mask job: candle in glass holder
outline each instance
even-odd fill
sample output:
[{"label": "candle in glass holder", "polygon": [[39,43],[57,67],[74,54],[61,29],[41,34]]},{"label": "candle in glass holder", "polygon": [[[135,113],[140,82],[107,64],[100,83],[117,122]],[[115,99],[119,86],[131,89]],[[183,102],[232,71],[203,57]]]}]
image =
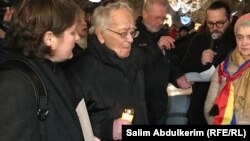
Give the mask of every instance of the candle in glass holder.
[{"label": "candle in glass holder", "polygon": [[126,108],[122,114],[122,119],[124,120],[128,120],[126,121],[132,122],[134,115],[134,110],[132,108],[128,108],[127,110]]}]

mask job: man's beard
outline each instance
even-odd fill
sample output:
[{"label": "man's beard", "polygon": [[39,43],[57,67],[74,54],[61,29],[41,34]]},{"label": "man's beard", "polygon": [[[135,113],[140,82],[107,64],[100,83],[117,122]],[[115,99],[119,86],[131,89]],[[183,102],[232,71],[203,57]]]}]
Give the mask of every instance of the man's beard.
[{"label": "man's beard", "polygon": [[216,31],[212,31],[214,32],[210,33],[212,36],[212,34],[216,34],[218,37],[219,39],[224,33]]},{"label": "man's beard", "polygon": [[222,32],[221,32],[217,30],[212,31],[214,32],[210,32],[211,36],[213,33],[216,33],[219,37],[220,38],[226,34],[230,28],[230,26],[226,27],[226,29]]},{"label": "man's beard", "polygon": [[161,28],[163,26],[156,28],[154,28],[145,23],[144,24],[147,30],[153,33],[158,32]]}]

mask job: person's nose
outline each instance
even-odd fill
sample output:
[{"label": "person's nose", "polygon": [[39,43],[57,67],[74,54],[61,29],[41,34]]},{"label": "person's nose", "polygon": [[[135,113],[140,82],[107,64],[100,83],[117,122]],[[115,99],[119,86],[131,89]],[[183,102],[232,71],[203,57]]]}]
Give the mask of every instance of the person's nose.
[{"label": "person's nose", "polygon": [[87,26],[87,23],[84,19],[83,24],[85,26]]},{"label": "person's nose", "polygon": [[214,24],[212,28],[214,30],[218,30],[218,27]]},{"label": "person's nose", "polygon": [[133,42],[134,37],[130,34],[128,34],[126,38],[127,41],[131,43]]},{"label": "person's nose", "polygon": [[80,37],[78,33],[76,31],[75,40],[76,41],[80,40]]},{"label": "person's nose", "polygon": [[248,45],[250,41],[248,39],[244,38],[242,40],[242,46],[244,46]]}]

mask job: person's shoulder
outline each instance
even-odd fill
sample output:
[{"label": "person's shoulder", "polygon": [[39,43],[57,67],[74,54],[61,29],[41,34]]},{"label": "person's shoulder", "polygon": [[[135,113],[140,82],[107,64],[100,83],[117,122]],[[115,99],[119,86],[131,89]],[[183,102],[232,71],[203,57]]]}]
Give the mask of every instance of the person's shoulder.
[{"label": "person's shoulder", "polygon": [[193,35],[191,36],[194,38],[198,38],[198,39],[202,38],[206,38],[206,33],[204,32],[198,32]]},{"label": "person's shoulder", "polygon": [[21,71],[17,69],[6,69],[1,66],[0,71],[0,91],[5,91],[9,93],[28,93],[33,91],[32,85],[29,78],[26,74]]},{"label": "person's shoulder", "polygon": [[0,77],[1,77],[0,81],[3,81],[5,79],[9,81],[14,81],[14,82],[18,80],[19,79],[25,79],[26,77],[24,73],[18,69],[14,68],[9,68],[4,66],[7,64],[4,63],[0,65]]},{"label": "person's shoulder", "polygon": [[197,44],[206,44],[207,40],[209,39],[209,35],[207,33],[203,32],[199,32],[195,33],[195,34],[191,36],[190,40],[193,45],[194,43]]},{"label": "person's shoulder", "polygon": [[71,72],[71,73],[83,76],[84,75],[88,75],[92,72],[93,72],[97,65],[97,60],[94,56],[90,54],[86,51],[83,52],[69,61],[68,61],[66,66],[65,69],[67,72]]},{"label": "person's shoulder", "polygon": [[69,62],[70,65],[74,67],[75,66],[82,66],[82,67],[90,63],[93,63],[93,59],[94,60],[96,59],[86,50],[85,50],[81,52],[77,55],[72,58]]}]

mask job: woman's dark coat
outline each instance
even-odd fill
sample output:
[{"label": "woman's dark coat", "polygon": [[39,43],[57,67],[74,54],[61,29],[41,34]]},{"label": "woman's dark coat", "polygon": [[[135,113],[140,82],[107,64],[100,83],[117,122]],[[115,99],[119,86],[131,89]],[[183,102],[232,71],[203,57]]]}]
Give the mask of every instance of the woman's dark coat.
[{"label": "woman's dark coat", "polygon": [[[16,70],[0,70],[0,112],[1,110],[0,119],[0,134],[1,140],[6,141],[39,141],[41,132],[37,115],[37,103],[32,84],[28,77],[20,71],[15,69]],[[84,141],[79,121],[75,111],[76,105],[78,101],[73,97],[74,92],[73,88],[64,74],[60,68],[60,66],[49,61],[33,61],[29,58],[28,60],[40,75],[47,89],[48,97],[48,102],[49,114],[45,122],[46,122],[45,132],[47,137],[47,141]]]}]

